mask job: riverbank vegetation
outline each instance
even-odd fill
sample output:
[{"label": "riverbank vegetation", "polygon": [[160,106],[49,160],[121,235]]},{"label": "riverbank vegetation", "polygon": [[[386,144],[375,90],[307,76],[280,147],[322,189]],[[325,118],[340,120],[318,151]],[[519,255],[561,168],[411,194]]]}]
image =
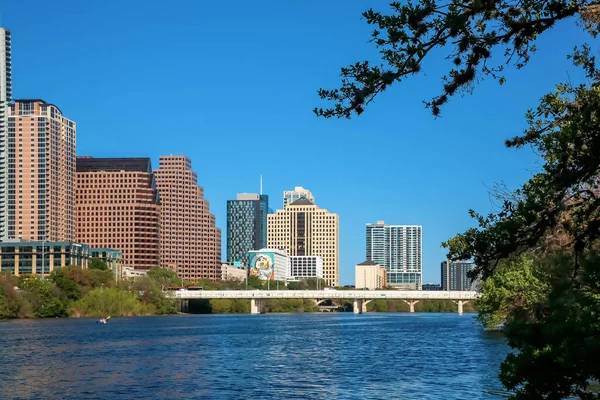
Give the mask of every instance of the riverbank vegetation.
[{"label": "riverbank vegetation", "polygon": [[165,298],[161,285],[156,275],[161,276],[160,271],[158,274],[150,273],[148,277],[116,282],[112,273],[101,260],[97,260],[85,270],[75,266],[55,270],[43,280],[40,276],[25,275],[17,277],[4,273],[0,275],[0,319],[14,318],[85,317],[126,316],[167,314],[175,312],[175,301]]},{"label": "riverbank vegetation", "polygon": [[[576,79],[557,84],[555,90],[542,96],[539,105],[526,113],[527,126],[523,134],[507,133],[506,148],[532,148],[539,158],[539,171],[515,191],[499,184],[491,193],[497,201],[490,215],[470,211],[476,226],[444,243],[452,260],[473,260],[477,266],[471,277],[481,279],[482,298],[478,301],[480,321],[490,329],[503,323],[509,344],[514,350],[501,365],[500,380],[516,399],[561,399],[566,398],[599,399],[598,387],[590,385],[600,380],[600,201],[600,71],[597,67],[597,49],[580,41],[583,35],[573,34],[563,38],[573,40],[574,51],[568,56],[579,69]],[[362,15],[374,28],[371,41],[380,52],[381,64],[358,62],[341,69],[342,83],[338,89],[318,91],[322,99],[333,103],[328,109],[315,108],[317,116],[347,118],[361,114],[380,93],[417,74],[436,51],[452,62],[443,78],[440,93],[424,104],[438,117],[445,104],[456,95],[471,92],[484,77],[505,83],[504,70],[512,66],[520,69],[526,66],[535,54],[537,38],[560,22],[572,21],[588,35],[595,47],[600,29],[600,4],[589,0],[555,0],[525,1],[418,0],[412,3],[392,2],[390,14],[369,10]],[[553,63],[557,54],[546,57],[545,63]],[[565,29],[578,29],[572,25]]]}]

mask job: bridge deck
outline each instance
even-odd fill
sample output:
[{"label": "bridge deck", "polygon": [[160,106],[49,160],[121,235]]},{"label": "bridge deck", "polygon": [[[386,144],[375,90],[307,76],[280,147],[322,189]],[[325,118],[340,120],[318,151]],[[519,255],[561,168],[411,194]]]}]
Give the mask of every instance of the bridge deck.
[{"label": "bridge deck", "polygon": [[390,290],[368,291],[370,290],[181,290],[172,292],[171,296],[181,299],[217,299],[221,298],[230,299],[267,299],[271,298],[278,299],[395,299],[418,300],[472,300],[478,298],[479,294],[474,291],[412,291]]}]

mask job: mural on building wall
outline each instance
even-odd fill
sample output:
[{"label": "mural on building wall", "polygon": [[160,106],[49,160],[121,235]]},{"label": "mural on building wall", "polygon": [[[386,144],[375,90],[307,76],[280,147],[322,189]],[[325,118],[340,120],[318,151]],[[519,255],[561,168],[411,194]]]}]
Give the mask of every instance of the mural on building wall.
[{"label": "mural on building wall", "polygon": [[250,266],[250,276],[256,276],[262,280],[274,280],[275,275],[274,266],[274,253],[270,252],[268,253],[254,253],[251,255]]}]

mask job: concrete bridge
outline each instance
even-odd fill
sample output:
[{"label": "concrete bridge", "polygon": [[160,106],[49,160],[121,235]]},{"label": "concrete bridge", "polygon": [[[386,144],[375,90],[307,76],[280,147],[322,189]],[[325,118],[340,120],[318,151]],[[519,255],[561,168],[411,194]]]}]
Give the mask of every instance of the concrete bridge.
[{"label": "concrete bridge", "polygon": [[478,298],[479,294],[474,291],[417,291],[383,290],[372,291],[368,290],[180,290],[168,293],[170,297],[182,300],[199,299],[251,299],[251,314],[265,314],[265,302],[269,299],[313,299],[317,306],[327,300],[353,300],[354,314],[361,314],[366,311],[366,305],[373,300],[379,299],[390,300],[402,300],[409,305],[410,312],[414,312],[414,307],[420,300],[450,300],[457,303],[458,315],[463,315],[463,305]]}]

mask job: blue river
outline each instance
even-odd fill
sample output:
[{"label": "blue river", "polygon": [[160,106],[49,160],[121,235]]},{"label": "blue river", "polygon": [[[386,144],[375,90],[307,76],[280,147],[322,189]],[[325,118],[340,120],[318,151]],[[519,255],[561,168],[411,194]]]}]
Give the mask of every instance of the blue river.
[{"label": "blue river", "polygon": [[484,332],[474,320],[474,314],[392,313],[369,313],[355,316],[351,313],[231,315],[185,315],[158,317],[112,318],[106,326],[89,319],[19,320],[0,323],[0,399],[343,399],[492,399],[506,396],[497,377],[500,363],[509,350],[502,335]]}]

